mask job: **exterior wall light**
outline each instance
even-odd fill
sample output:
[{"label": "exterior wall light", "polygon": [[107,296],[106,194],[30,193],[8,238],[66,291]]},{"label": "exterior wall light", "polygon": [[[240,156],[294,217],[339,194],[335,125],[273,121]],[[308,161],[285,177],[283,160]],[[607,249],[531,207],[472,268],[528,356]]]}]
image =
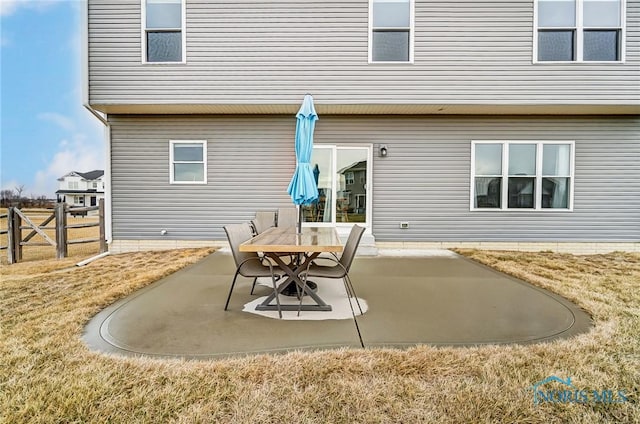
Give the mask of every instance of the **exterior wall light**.
[{"label": "exterior wall light", "polygon": [[379,149],[379,153],[380,157],[387,157],[388,151],[388,150],[386,145],[381,145]]}]

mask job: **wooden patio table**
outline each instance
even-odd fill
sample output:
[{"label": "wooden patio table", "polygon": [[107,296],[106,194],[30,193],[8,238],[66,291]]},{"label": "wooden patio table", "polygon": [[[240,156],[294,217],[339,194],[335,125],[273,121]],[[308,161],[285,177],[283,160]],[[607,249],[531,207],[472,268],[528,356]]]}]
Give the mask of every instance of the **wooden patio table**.
[{"label": "wooden patio table", "polygon": [[[280,283],[277,288],[277,294],[281,293],[290,283],[296,284],[301,291],[303,286],[299,274],[305,270],[310,262],[323,252],[337,253],[344,249],[335,227],[302,227],[302,234],[297,234],[297,227],[272,227],[240,245],[239,250],[243,252],[261,252],[276,263],[280,269],[286,273],[287,277],[284,282]],[[307,285],[303,294],[307,294],[314,300],[315,304],[302,304],[302,310],[309,311],[331,311],[331,306],[327,304],[313,291]],[[256,310],[277,310],[277,305],[271,303],[275,298],[275,293],[271,293],[263,302],[256,306]],[[291,263],[284,262],[279,254],[290,253],[297,254],[298,260]],[[298,305],[281,305],[281,310],[298,310]]]}]

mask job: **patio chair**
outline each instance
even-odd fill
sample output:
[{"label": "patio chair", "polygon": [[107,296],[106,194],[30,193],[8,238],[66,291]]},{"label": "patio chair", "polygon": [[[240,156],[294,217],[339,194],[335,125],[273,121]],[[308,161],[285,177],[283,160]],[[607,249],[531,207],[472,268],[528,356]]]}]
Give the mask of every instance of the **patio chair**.
[{"label": "patio chair", "polygon": [[241,275],[248,278],[254,278],[253,286],[259,277],[271,277],[276,300],[279,317],[282,318],[281,308],[277,291],[277,286],[276,282],[280,275],[274,273],[273,265],[268,261],[263,262],[256,252],[240,252],[239,248],[240,244],[252,238],[252,231],[250,223],[243,223],[241,224],[231,224],[224,227],[232,252],[236,266],[236,270],[229,292],[225,305],[224,310],[227,310],[231,295],[238,275]]},{"label": "patio chair", "polygon": [[274,227],[276,222],[276,211],[257,211],[254,218],[251,222],[254,230],[255,236],[263,232],[269,228]]},{"label": "patio chair", "polygon": [[[339,260],[334,253],[332,257],[322,258],[333,260],[336,264],[332,266],[317,265],[313,260],[309,265],[306,270],[300,273],[303,283],[302,294],[305,291],[308,277],[314,277],[334,279],[342,279],[349,298],[354,297],[361,314],[363,313],[362,309],[357,297],[348,273],[361,239],[364,232],[365,228],[357,225],[353,225],[341,256]],[[303,298],[303,296],[300,296],[298,315],[300,314]],[[353,313],[353,308],[349,302],[351,307]]]},{"label": "patio chair", "polygon": [[298,217],[298,213],[297,209],[292,207],[286,208],[279,208],[277,215],[277,227],[296,227]]}]

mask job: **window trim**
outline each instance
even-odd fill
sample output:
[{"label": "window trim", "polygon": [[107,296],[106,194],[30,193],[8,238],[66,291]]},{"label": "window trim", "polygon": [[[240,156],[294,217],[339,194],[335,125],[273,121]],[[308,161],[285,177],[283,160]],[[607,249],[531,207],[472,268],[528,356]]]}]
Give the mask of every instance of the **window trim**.
[{"label": "window trim", "polygon": [[[557,213],[573,212],[574,202],[575,158],[575,140],[472,140],[471,145],[470,168],[470,185],[469,210],[473,212],[540,212],[547,213],[552,212]],[[508,181],[509,175],[508,170],[509,150],[507,146],[511,144],[536,144],[535,196],[533,208],[508,208]],[[481,208],[475,207],[475,180],[476,176],[475,169],[476,146],[480,144],[502,144],[502,173],[500,177],[502,182],[501,187],[501,208]],[[569,145],[570,147],[569,179],[569,195],[567,201],[567,208],[542,208],[542,181],[545,177],[542,172],[543,166],[543,146],[555,144]]]},{"label": "window trim", "polygon": [[[141,63],[147,65],[175,65],[186,64],[186,0],[181,0],[181,26],[180,30],[182,47],[181,45],[182,61],[156,62],[147,60],[147,34],[148,30],[146,27],[146,0],[141,0]],[[168,28],[159,30],[176,31],[175,27],[171,29]],[[152,29],[157,31],[160,29]]]},{"label": "window trim", "polygon": [[[169,182],[170,184],[185,185],[200,185],[207,184],[207,168],[208,170],[207,161],[207,140],[169,140],[169,169],[170,175]],[[178,144],[201,144],[203,151],[203,181],[176,181],[174,174],[174,146]],[[199,162],[191,161],[186,163],[201,163]]]},{"label": "window trim", "polygon": [[[409,56],[408,61],[373,61],[373,34],[374,30],[373,23],[373,4],[374,0],[369,0],[368,19],[368,64],[400,65],[414,64],[414,52],[415,30],[415,0],[409,0],[410,13],[409,22]],[[404,27],[400,28],[385,28],[385,30],[401,29],[404,30],[407,28]]]},{"label": "window trim", "polygon": [[[534,17],[533,24],[533,52],[532,63],[545,65],[552,64],[574,64],[578,63],[583,64],[624,64],[626,60],[626,0],[620,0],[620,23],[620,27],[586,27],[586,30],[607,29],[611,30],[616,29],[620,29],[620,38],[619,42],[620,56],[619,60],[613,61],[587,61],[583,60],[584,44],[584,35],[585,28],[583,24],[583,0],[576,0],[576,23],[574,28],[575,32],[575,60],[569,61],[542,61],[538,60],[538,35],[539,31],[538,18],[538,8],[539,0],[535,0],[533,13]],[[548,28],[544,26],[543,30],[548,29],[566,30],[569,27]]]},{"label": "window trim", "polygon": [[365,227],[367,232],[372,228],[373,210],[373,144],[367,143],[360,144],[356,143],[335,144],[315,143],[312,149],[329,149],[331,152],[332,168],[331,172],[334,176],[337,170],[337,163],[338,151],[344,149],[358,149],[367,150],[367,163],[366,188],[366,207],[365,222],[341,222],[337,220],[335,213],[337,206],[337,197],[338,185],[336,178],[332,176],[332,186],[331,207],[333,217],[331,222],[303,222],[303,226],[314,227],[335,227],[339,229],[344,228],[350,228],[355,224]]}]

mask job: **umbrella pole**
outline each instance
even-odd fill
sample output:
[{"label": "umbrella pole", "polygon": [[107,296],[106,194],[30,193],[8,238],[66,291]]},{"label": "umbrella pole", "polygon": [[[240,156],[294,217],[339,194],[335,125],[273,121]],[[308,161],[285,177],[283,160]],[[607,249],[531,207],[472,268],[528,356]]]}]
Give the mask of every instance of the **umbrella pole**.
[{"label": "umbrella pole", "polygon": [[298,217],[297,230],[297,234],[302,234],[301,225],[302,227],[302,205],[298,205]]}]

